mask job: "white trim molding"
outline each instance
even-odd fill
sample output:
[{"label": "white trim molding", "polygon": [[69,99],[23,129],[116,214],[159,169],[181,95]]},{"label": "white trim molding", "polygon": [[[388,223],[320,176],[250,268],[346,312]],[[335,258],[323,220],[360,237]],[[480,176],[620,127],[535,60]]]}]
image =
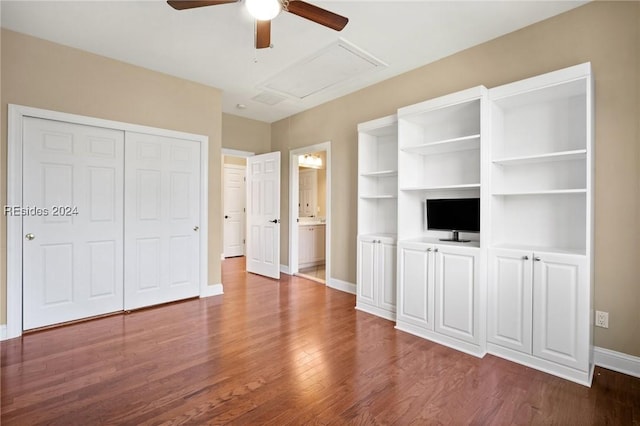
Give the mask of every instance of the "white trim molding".
[{"label": "white trim molding", "polygon": [[[201,135],[85,116],[18,105],[8,104],[8,123],[7,190],[7,205],[22,205],[23,168],[23,138],[22,131],[24,117],[30,117],[112,129],[127,132],[134,132],[188,140],[200,143],[201,156],[200,173],[201,192],[200,197],[200,269],[200,295],[212,295],[208,285],[208,214],[208,136]],[[7,321],[3,333],[7,339],[21,336],[23,331],[22,268],[22,234],[22,218],[18,216],[7,216],[7,248],[6,252],[7,266],[6,270],[7,292],[6,300],[7,306]]]},{"label": "white trim molding", "polygon": [[596,365],[604,368],[635,377],[640,378],[640,357],[638,357],[615,351],[599,347],[594,347],[594,361]]},{"label": "white trim molding", "polygon": [[290,270],[288,265],[285,265],[281,264],[280,267],[280,272],[287,275],[291,275]]},{"label": "white trim molding", "polygon": [[0,341],[8,340],[7,339],[7,327],[5,324],[1,324],[3,325],[0,325]]},{"label": "white trim molding", "polygon": [[326,285],[334,289],[355,295],[356,293],[356,284],[350,283],[339,279],[333,278],[328,278]]},{"label": "white trim molding", "polygon": [[247,158],[255,155],[255,153],[253,152],[239,150],[226,148],[222,148],[220,153],[224,156],[229,156]]},{"label": "white trim molding", "polygon": [[200,298],[204,298],[208,297],[221,295],[224,294],[223,288],[223,284],[219,283],[221,284],[214,284],[206,286],[202,291],[201,289]]}]

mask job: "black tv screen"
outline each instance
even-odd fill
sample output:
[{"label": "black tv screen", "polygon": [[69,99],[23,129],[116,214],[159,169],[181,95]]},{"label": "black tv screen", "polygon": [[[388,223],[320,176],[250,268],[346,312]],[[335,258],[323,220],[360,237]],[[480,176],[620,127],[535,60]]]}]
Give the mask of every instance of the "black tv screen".
[{"label": "black tv screen", "polygon": [[466,198],[464,199],[426,199],[427,223],[427,229],[432,230],[456,231],[467,232],[480,232],[480,198]]}]

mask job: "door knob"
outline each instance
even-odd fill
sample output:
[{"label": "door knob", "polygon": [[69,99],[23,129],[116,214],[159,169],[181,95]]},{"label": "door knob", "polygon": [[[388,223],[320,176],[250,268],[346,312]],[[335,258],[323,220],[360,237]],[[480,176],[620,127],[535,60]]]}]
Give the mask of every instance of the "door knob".
[{"label": "door knob", "polygon": [[269,222],[273,223],[277,223],[276,224],[280,222],[280,220],[278,219],[272,219],[274,220],[270,220]]},{"label": "door knob", "polygon": [[227,215],[225,215],[224,218],[227,219],[230,217]]},{"label": "door knob", "polygon": [[199,230],[199,226],[194,226],[193,230],[197,232]]},{"label": "door knob", "polygon": [[35,239],[35,235],[33,233],[29,233],[25,235],[25,238],[30,241],[34,239]]}]

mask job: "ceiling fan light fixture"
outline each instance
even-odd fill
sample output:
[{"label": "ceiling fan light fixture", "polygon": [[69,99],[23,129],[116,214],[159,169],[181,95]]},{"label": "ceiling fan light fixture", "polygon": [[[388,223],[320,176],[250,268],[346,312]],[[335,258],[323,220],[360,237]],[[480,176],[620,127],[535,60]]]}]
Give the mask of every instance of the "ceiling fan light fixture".
[{"label": "ceiling fan light fixture", "polygon": [[274,18],[281,12],[282,8],[281,4],[279,0],[245,0],[246,7],[249,12],[255,19],[265,21],[270,20]]}]

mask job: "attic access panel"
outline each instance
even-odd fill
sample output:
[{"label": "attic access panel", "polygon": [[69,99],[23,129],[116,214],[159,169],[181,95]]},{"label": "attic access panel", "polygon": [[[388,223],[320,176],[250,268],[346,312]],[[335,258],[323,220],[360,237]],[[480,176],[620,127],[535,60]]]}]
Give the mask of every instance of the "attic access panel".
[{"label": "attic access panel", "polygon": [[358,76],[388,65],[361,49],[341,39],[340,40],[322,49],[314,54],[287,68],[277,75],[268,80],[259,87],[263,89],[279,93],[300,100]]}]

